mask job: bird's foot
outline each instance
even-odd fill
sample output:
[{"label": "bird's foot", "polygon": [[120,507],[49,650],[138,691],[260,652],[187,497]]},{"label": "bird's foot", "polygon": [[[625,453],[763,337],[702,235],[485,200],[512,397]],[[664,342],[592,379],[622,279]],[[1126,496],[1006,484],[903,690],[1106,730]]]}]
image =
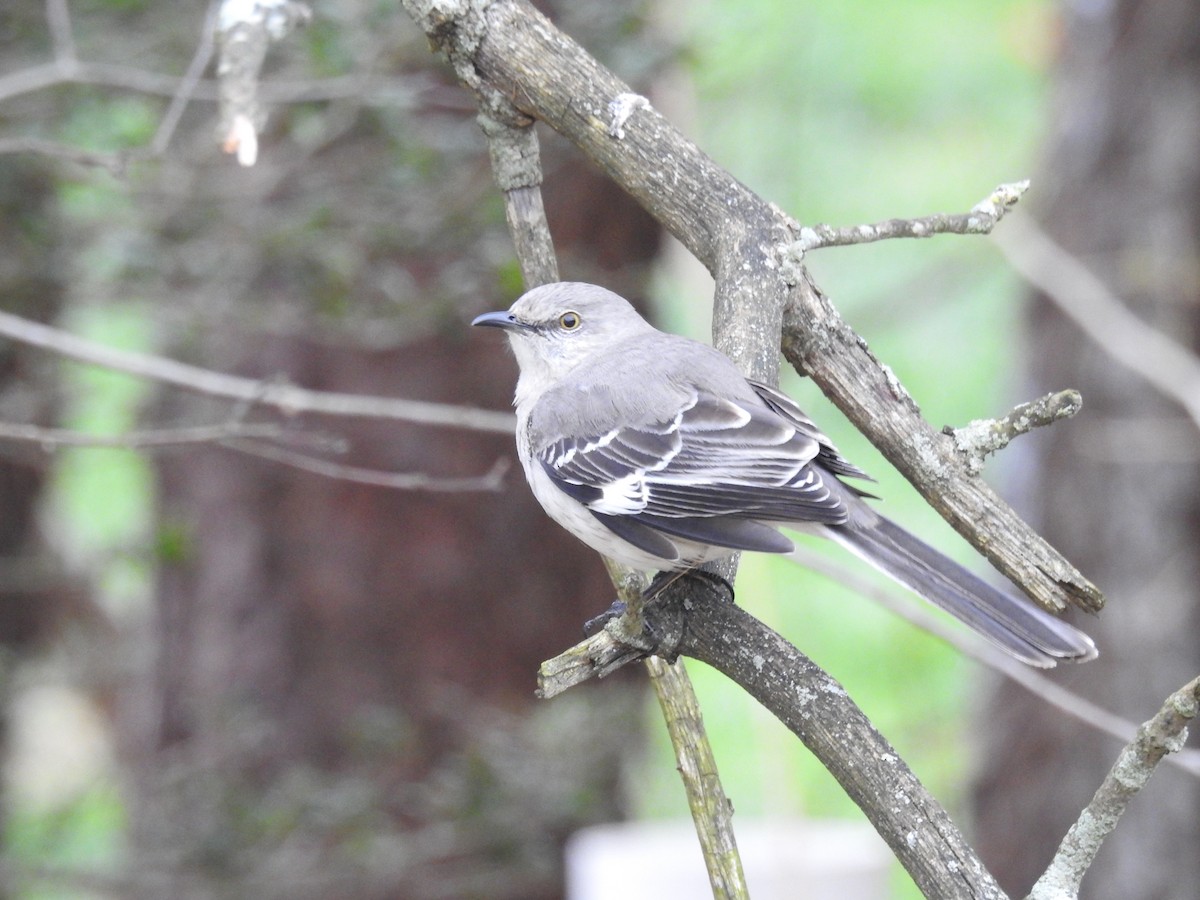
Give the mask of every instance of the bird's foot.
[{"label": "bird's foot", "polygon": [[586,621],[583,626],[583,630],[585,637],[593,636],[602,630],[611,621],[625,614],[627,607],[624,601],[616,599],[606,611]]}]

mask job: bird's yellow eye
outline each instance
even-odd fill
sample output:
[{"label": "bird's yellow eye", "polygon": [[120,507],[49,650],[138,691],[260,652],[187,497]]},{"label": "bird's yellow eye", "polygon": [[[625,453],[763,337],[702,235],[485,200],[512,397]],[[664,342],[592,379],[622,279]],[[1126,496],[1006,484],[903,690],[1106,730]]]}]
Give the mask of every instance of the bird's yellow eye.
[{"label": "bird's yellow eye", "polygon": [[558,321],[561,327],[565,330],[569,331],[577,329],[581,324],[581,318],[579,314],[573,311],[567,311],[560,316]]}]

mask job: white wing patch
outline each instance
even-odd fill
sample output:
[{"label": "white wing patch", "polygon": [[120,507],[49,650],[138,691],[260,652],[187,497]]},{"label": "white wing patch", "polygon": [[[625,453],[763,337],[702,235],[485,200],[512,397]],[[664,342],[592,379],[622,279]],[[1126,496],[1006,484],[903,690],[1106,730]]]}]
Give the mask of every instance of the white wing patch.
[{"label": "white wing patch", "polygon": [[609,515],[631,515],[643,511],[648,503],[649,493],[648,486],[643,473],[639,471],[604,485],[601,490],[600,498],[589,505],[589,508],[598,513]]}]

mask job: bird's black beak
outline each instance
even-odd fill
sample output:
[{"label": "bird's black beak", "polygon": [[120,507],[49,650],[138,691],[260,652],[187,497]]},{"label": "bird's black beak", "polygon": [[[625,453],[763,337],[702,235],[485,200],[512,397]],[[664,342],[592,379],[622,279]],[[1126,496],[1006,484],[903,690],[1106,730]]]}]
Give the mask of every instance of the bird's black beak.
[{"label": "bird's black beak", "polygon": [[498,311],[481,314],[472,321],[472,326],[486,326],[497,327],[510,330],[528,330],[529,326],[518,320],[510,311]]}]

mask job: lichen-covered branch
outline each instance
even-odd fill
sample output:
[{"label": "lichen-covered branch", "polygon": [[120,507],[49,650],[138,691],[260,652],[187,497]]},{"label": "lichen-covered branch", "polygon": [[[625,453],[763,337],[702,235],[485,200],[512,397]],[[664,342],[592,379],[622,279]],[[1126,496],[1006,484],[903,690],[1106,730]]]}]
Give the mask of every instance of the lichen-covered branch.
[{"label": "lichen-covered branch", "polygon": [[1165,755],[1181,749],[1186,738],[1188,725],[1200,712],[1200,677],[1169,696],[1157,715],[1139,727],[1136,739],[1123,750],[1091,801],[1068,832],[1046,871],[1030,891],[1029,900],[1071,900],[1078,897],[1081,881],[1104,840],[1114,829],[1132,798],[1143,788]]},{"label": "lichen-covered branch", "polygon": [[895,218],[872,224],[837,227],[822,224],[800,227],[799,236],[789,250],[801,254],[816,249],[865,243],[898,238],[926,238],[941,234],[977,235],[988,234],[1029,188],[1030,181],[1024,180],[1019,182],[1002,184],[967,212],[962,214],[936,214],[923,217],[903,219]]},{"label": "lichen-covered branch", "polygon": [[1063,390],[1020,405],[999,419],[975,420],[959,428],[947,427],[942,430],[951,437],[969,472],[976,474],[982,470],[986,458],[1004,448],[1015,438],[1033,430],[1076,415],[1082,408],[1082,396],[1075,390]]}]

